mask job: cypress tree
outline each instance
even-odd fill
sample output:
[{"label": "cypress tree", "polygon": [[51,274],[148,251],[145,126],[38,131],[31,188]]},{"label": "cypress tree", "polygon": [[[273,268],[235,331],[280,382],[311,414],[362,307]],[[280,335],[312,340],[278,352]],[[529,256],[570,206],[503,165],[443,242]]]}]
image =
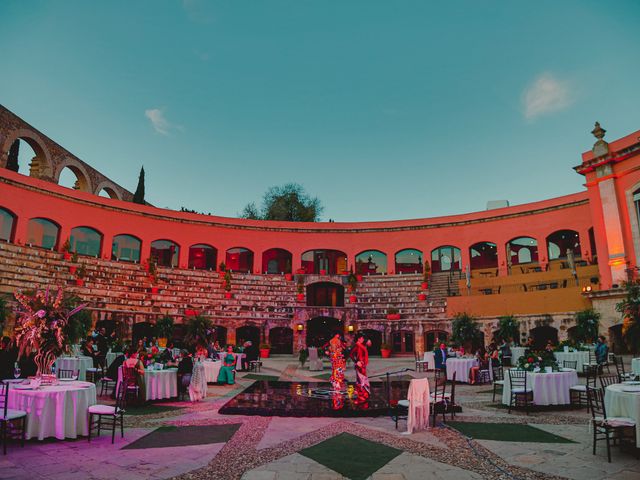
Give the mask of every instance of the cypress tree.
[{"label": "cypress tree", "polygon": [[19,171],[19,166],[18,159],[20,142],[18,138],[11,146],[8,156],[8,159],[6,167],[8,169],[17,172]]},{"label": "cypress tree", "polygon": [[144,195],[145,197],[145,176],[144,167],[142,167],[139,176],[138,184],[135,192],[133,198],[133,203],[141,204],[145,205]]}]

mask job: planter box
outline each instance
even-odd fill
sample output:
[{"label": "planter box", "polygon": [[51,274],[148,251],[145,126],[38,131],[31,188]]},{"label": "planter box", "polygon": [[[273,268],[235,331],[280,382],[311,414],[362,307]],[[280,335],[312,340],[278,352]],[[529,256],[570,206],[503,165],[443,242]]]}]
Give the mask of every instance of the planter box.
[{"label": "planter box", "polygon": [[225,299],[231,299],[232,297],[232,293],[230,292],[225,292],[224,295]]},{"label": "planter box", "polygon": [[321,269],[319,274],[322,276],[323,276],[327,275],[327,271],[323,269]]},{"label": "planter box", "polygon": [[226,272],[222,271],[220,271],[219,274],[220,278],[224,278],[226,274]]},{"label": "planter box", "polygon": [[305,294],[303,293],[298,293],[296,297],[297,301],[299,301],[300,302],[305,300]]},{"label": "planter box", "polygon": [[75,274],[76,270],[77,270],[77,266],[71,265],[73,266],[69,266],[69,273],[74,274]]},{"label": "planter box", "polygon": [[79,286],[83,286],[84,284],[84,279],[80,278],[77,278],[76,281],[76,285]]},{"label": "planter box", "polygon": [[381,349],[381,352],[382,358],[390,358],[392,351],[390,350],[385,349]]},{"label": "planter box", "polygon": [[70,260],[72,256],[70,252],[63,252],[63,256],[64,260]]},{"label": "planter box", "polygon": [[428,282],[422,282],[421,285],[421,289],[423,290],[427,290],[428,288]]},{"label": "planter box", "polygon": [[195,316],[197,315],[197,311],[193,309],[185,309],[184,315],[185,314],[187,316]]},{"label": "planter box", "polygon": [[291,273],[287,273],[286,275],[285,273],[285,280],[288,281],[292,281],[293,277]]},{"label": "planter box", "polygon": [[357,298],[356,295],[353,295],[349,296],[349,303],[353,303],[352,304],[357,302]]},{"label": "planter box", "polygon": [[151,288],[151,293],[153,294],[157,294],[158,292],[158,287],[154,286],[152,287]]},{"label": "planter box", "polygon": [[394,314],[387,314],[386,318],[388,319],[386,320],[399,320],[401,317],[402,316],[398,313]]},{"label": "planter box", "polygon": [[260,349],[260,358],[269,358],[270,354],[270,349]]},{"label": "planter box", "polygon": [[418,294],[418,300],[421,301],[426,301],[427,297],[427,295],[423,293],[419,293],[421,294]]}]

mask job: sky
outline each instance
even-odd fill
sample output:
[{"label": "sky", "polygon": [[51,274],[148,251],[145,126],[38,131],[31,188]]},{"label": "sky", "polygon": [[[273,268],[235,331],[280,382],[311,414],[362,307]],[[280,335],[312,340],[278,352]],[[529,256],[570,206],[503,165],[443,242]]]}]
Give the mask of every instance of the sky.
[{"label": "sky", "polygon": [[259,201],[267,187],[296,181],[324,204],[323,220],[355,221],[421,218],[485,210],[487,201],[507,199],[513,205],[583,191],[583,178],[572,169],[595,141],[590,133],[596,120],[608,131],[606,141],[640,130],[640,1],[460,1],[294,0],[288,1],[112,0],[107,2],[2,0],[0,103],[114,181],[133,191],[142,165],[146,172],[146,200],[159,207],[187,208],[223,216],[236,216],[249,201]]}]

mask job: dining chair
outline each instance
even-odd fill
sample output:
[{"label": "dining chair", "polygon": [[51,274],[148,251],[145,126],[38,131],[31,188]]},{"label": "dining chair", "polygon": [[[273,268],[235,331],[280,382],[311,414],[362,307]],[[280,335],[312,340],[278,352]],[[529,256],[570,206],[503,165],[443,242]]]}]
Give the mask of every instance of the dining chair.
[{"label": "dining chair", "polygon": [[[93,405],[88,408],[89,424],[88,442],[91,442],[92,431],[97,428],[97,436],[99,436],[102,429],[113,432],[111,442],[113,444],[115,440],[115,433],[117,429],[117,424],[119,423],[121,434],[121,438],[124,438],[124,433],[123,420],[125,411],[123,407],[124,403],[126,388],[118,388],[116,394],[116,402],[115,406],[109,405],[103,405],[99,404]],[[107,419],[103,425],[103,418]],[[94,422],[94,417],[98,418]]]},{"label": "dining chair", "polygon": [[511,409],[514,407],[524,406],[527,416],[529,412],[529,405],[533,403],[533,390],[527,386],[527,372],[523,370],[510,369],[509,371],[510,391],[510,399],[508,413],[511,413]]},{"label": "dining chair", "polygon": [[577,361],[565,360],[563,360],[563,368],[567,368],[575,370],[577,370]]},{"label": "dining chair", "polygon": [[26,429],[26,424],[27,412],[20,410],[8,409],[8,396],[10,384],[0,380],[0,401],[2,401],[1,409],[2,415],[0,419],[1,439],[3,447],[3,454],[6,455],[7,451],[7,435],[19,435],[21,440],[21,447],[24,448],[24,444]]},{"label": "dining chair", "polygon": [[599,378],[600,384],[603,391],[607,386],[619,383],[621,383],[621,380],[617,374],[609,374],[605,375],[600,375]]},{"label": "dining chair", "polygon": [[493,393],[492,402],[495,402],[495,398],[498,386],[502,394],[504,386],[504,371],[503,366],[492,366],[493,380]]},{"label": "dining chair", "polygon": [[597,366],[585,364],[583,370],[586,376],[586,384],[584,385],[580,384],[570,387],[570,403],[573,405],[583,406],[583,401],[589,410],[589,406],[587,396],[587,387],[596,388],[598,368]]},{"label": "dining chair", "polygon": [[74,377],[78,378],[78,371],[71,370],[65,369],[58,369],[57,372],[57,378],[62,379],[70,379]]}]

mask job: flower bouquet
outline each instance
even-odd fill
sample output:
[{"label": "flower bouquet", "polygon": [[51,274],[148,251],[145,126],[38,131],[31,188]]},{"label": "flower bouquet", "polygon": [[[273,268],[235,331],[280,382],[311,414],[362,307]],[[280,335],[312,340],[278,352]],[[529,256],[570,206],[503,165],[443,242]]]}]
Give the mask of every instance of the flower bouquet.
[{"label": "flower bouquet", "polygon": [[518,369],[532,372],[545,371],[547,367],[554,371],[558,371],[560,370],[557,362],[552,352],[542,351],[537,352],[530,352],[526,355],[519,358],[517,367]]}]

